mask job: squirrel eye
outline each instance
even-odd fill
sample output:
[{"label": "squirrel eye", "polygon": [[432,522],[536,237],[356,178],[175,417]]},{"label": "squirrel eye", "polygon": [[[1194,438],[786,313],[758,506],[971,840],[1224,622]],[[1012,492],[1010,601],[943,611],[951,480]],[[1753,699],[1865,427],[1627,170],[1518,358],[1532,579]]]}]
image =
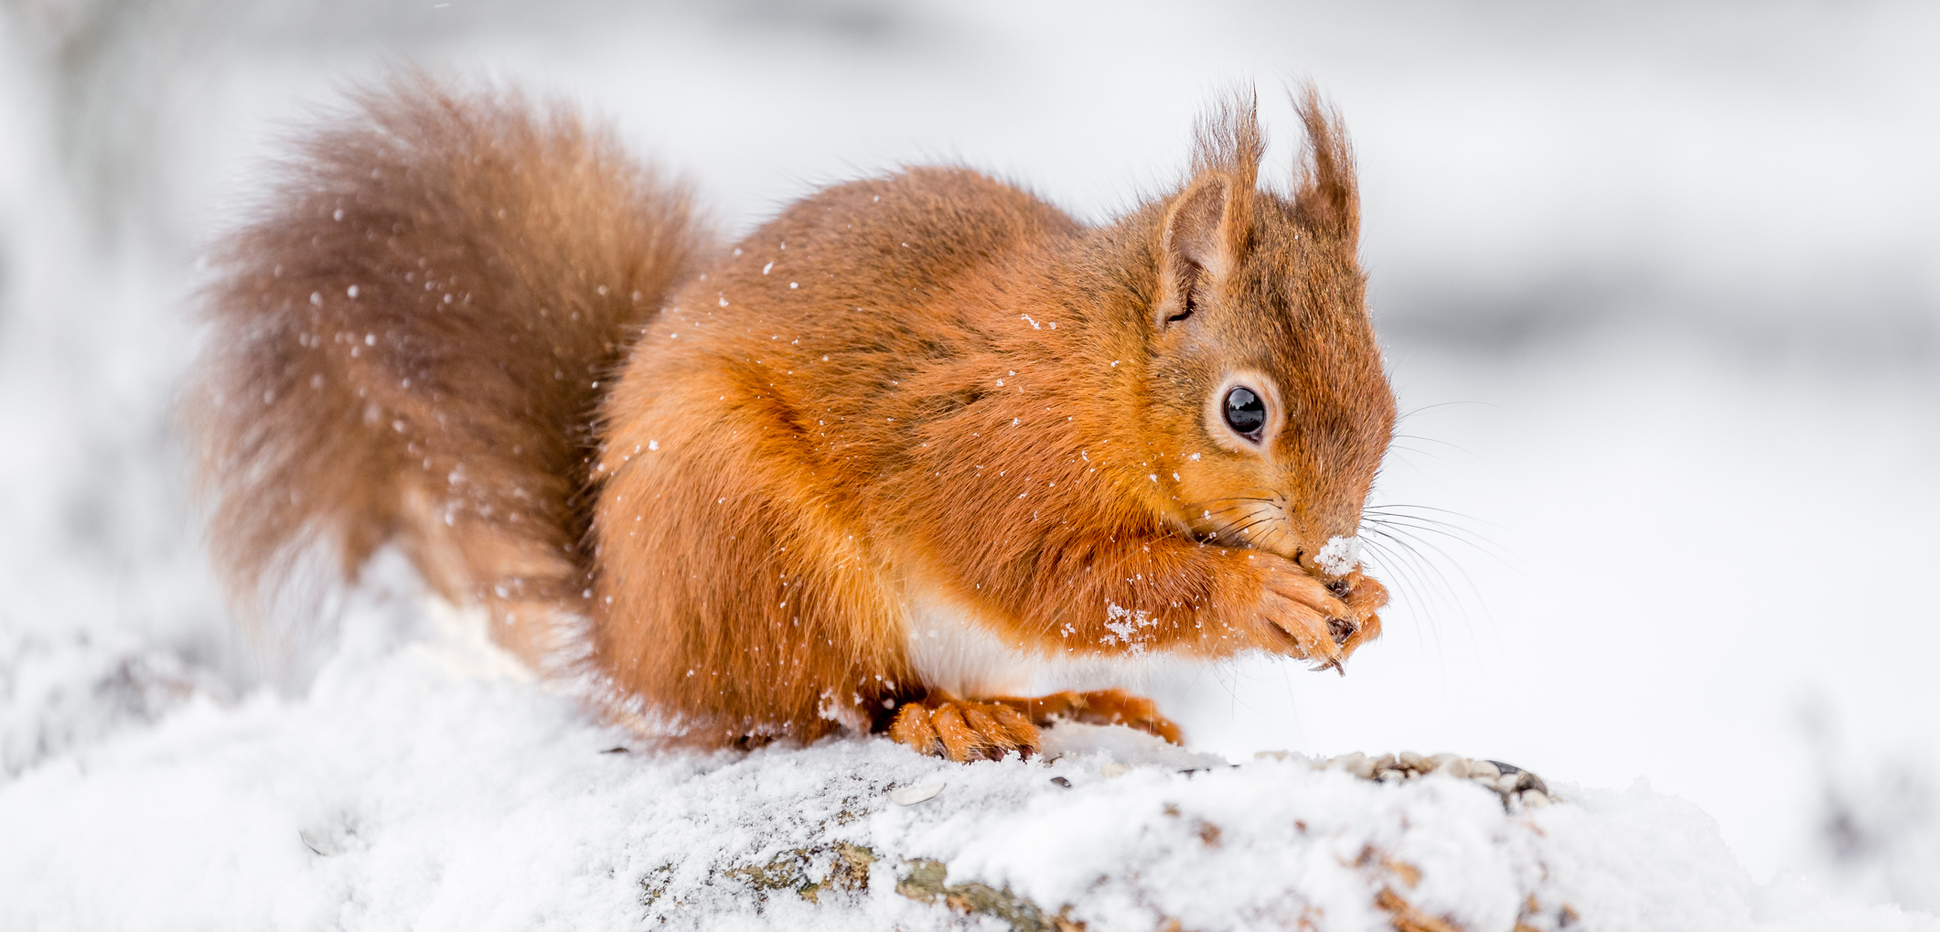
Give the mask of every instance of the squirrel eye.
[{"label": "squirrel eye", "polygon": [[1226,424],[1239,434],[1257,442],[1266,420],[1266,405],[1256,392],[1243,386],[1236,386],[1227,393],[1224,402],[1224,417]]}]

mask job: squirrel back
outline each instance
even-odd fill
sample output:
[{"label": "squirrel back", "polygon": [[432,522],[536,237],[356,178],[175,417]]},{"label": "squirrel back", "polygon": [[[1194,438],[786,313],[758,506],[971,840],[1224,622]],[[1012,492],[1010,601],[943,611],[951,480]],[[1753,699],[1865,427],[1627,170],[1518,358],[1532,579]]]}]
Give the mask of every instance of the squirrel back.
[{"label": "squirrel back", "polygon": [[324,547],[349,579],[382,544],[399,545],[436,592],[455,603],[486,606],[498,641],[542,666],[573,646],[561,625],[583,615],[589,584],[587,479],[599,385],[623,362],[629,337],[712,243],[683,187],[632,161],[609,134],[589,127],[566,106],[535,108],[517,94],[457,93],[415,73],[354,96],[355,112],[303,140],[254,220],[228,240],[215,256],[217,279],[207,298],[212,333],[184,414],[201,440],[203,491],[210,505],[212,555],[245,611],[259,611],[305,548]]}]

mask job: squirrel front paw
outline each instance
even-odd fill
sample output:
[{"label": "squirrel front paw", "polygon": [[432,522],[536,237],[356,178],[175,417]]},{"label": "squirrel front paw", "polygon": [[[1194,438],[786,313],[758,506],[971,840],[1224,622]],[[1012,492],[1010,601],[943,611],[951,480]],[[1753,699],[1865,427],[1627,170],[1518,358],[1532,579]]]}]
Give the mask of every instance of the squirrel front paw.
[{"label": "squirrel front paw", "polygon": [[1313,660],[1317,669],[1341,669],[1341,664],[1357,647],[1380,634],[1380,622],[1374,611],[1386,603],[1388,594],[1381,584],[1357,570],[1331,582],[1316,578],[1291,561],[1259,555],[1255,558],[1268,560],[1263,584],[1249,620],[1269,650]]},{"label": "squirrel front paw", "polygon": [[1343,659],[1352,654],[1361,644],[1379,638],[1381,631],[1381,623],[1377,611],[1389,602],[1389,594],[1384,585],[1357,569],[1329,586],[1345,601],[1349,610],[1359,621],[1358,627],[1341,645]]}]

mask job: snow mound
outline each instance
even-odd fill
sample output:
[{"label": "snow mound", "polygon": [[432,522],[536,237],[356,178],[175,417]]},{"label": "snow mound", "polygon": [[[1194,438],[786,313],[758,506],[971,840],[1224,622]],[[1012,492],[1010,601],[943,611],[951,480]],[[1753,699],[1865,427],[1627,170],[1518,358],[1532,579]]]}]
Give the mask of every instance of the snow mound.
[{"label": "snow mound", "polygon": [[1065,724],[1049,730],[1040,757],[959,765],[916,755],[885,740],[856,737],[742,753],[665,752],[627,746],[625,735],[590,722],[570,700],[493,665],[488,647],[449,634],[449,618],[398,597],[355,602],[343,621],[343,645],[301,697],[260,693],[233,702],[199,691],[90,742],[51,750],[0,787],[0,928],[511,929],[555,928],[1023,930],[1294,929],[1632,930],[1937,929],[1930,917],[1843,903],[1797,885],[1755,885],[1699,809],[1641,786],[1618,792],[1553,784],[1560,803],[1508,813],[1496,792],[1440,774],[1389,786],[1294,758],[1233,764],[1124,729]]}]

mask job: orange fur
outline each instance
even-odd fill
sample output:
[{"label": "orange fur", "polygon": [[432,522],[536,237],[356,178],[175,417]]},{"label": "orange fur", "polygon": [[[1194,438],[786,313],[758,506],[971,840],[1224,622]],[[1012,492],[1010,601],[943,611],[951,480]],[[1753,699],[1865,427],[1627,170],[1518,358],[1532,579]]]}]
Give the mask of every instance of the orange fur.
[{"label": "orange fur", "polygon": [[[219,402],[202,407],[219,552],[247,589],[308,528],[340,540],[347,569],[385,540],[399,540],[446,596],[492,608],[501,640],[541,665],[561,649],[560,621],[590,621],[575,669],[596,675],[608,706],[703,744],[820,736],[845,723],[960,758],[976,747],[1029,750],[1030,721],[1055,714],[1021,700],[945,697],[908,650],[912,601],[934,596],[969,613],[975,626],[1026,657],[1094,656],[1159,651],[1214,658],[1260,648],[1335,666],[1378,631],[1385,590],[1356,571],[1332,577],[1317,556],[1332,537],[1353,536],[1395,413],[1364,302],[1352,157],[1335,121],[1310,92],[1301,106],[1310,144],[1292,196],[1258,187],[1261,136],[1250,100],[1235,102],[1202,128],[1191,178],[1108,226],[1088,228],[1024,191],[964,168],[921,168],[829,188],[794,204],[728,251],[713,250],[680,191],[635,168],[561,110],[534,121],[516,100],[454,96],[418,79],[364,99],[365,115],[313,140],[277,208],[236,239],[214,305],[223,338],[207,370]],[[1219,406],[1230,383],[1263,395],[1268,425],[1256,440],[1223,428]],[[1144,699],[1099,692],[1098,707],[1177,739]]]}]

